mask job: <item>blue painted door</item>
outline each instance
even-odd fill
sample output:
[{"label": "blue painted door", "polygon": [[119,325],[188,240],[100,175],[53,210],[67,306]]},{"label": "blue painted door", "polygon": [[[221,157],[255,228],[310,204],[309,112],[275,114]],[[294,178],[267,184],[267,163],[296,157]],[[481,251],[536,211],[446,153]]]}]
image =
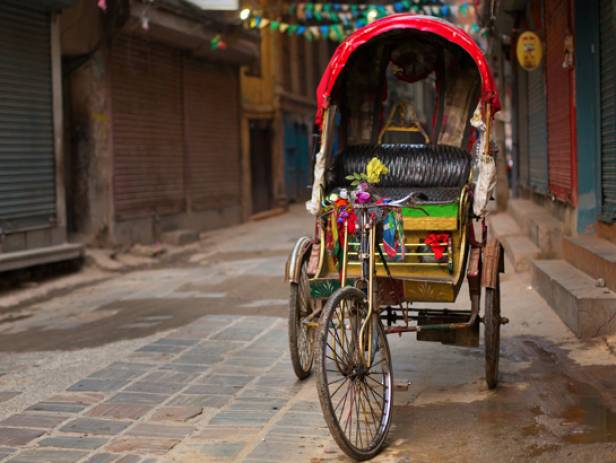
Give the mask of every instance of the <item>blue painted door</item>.
[{"label": "blue painted door", "polygon": [[308,130],[305,124],[294,122],[289,116],[285,116],[284,123],[284,140],[285,162],[285,182],[286,194],[289,201],[298,202],[307,199],[308,193],[307,185],[308,181],[309,155],[308,144]]}]

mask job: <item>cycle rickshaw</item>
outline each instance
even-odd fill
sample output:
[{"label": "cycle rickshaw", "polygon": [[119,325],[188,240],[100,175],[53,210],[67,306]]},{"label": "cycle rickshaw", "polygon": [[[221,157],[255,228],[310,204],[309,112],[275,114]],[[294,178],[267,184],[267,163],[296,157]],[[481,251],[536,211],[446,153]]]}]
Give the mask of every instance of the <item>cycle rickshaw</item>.
[{"label": "cycle rickshaw", "polygon": [[[463,346],[479,346],[479,325],[484,325],[485,377],[489,389],[497,386],[501,325],[508,321],[500,315],[500,273],[504,271],[503,250],[496,240],[488,240],[485,216],[495,181],[494,146],[490,138],[493,117],[500,107],[493,79],[482,51],[465,31],[438,18],[404,14],[388,16],[354,32],[337,48],[318,86],[313,154],[314,182],[307,209],[316,216],[314,236],[298,239],[287,263],[286,274],[291,288],[289,322],[290,353],[295,373],[301,379],[308,377],[315,363],[319,399],[329,430],[343,451],[359,461],[375,456],[384,444],[392,419],[393,387],[391,358],[386,334],[416,332],[418,340]],[[417,303],[454,303],[466,276],[470,293],[469,310],[422,308]]]}]

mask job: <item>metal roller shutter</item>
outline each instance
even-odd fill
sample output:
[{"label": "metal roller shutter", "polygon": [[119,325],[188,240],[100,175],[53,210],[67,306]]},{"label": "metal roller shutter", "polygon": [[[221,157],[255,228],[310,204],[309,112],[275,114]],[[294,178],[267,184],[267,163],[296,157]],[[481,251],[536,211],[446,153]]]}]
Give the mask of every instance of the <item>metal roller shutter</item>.
[{"label": "metal roller shutter", "polygon": [[548,189],[547,135],[546,116],[546,103],[544,70],[543,65],[535,70],[528,73],[528,123],[529,153],[529,182],[531,189],[540,193],[546,193]]},{"label": "metal roller shutter", "polygon": [[519,166],[519,181],[521,186],[525,187],[529,187],[529,167],[528,132],[528,100],[527,96],[528,88],[528,72],[517,65],[517,119]]},{"label": "metal roller shutter", "polygon": [[220,64],[213,65],[186,58],[184,66],[184,81],[186,125],[186,136],[190,166],[190,190],[193,210],[219,209],[240,204],[240,136],[239,97],[238,93],[239,85],[237,68]]},{"label": "metal roller shutter", "polygon": [[112,113],[114,163],[114,201],[116,218],[120,220],[181,212],[184,207],[184,163],[182,85],[182,71],[180,51],[158,44],[150,43],[138,38],[123,36],[114,43],[111,51]]},{"label": "metal roller shutter", "polygon": [[56,205],[51,71],[50,13],[18,0],[5,0],[0,3],[0,201],[0,227],[5,232],[47,225],[55,219]]},{"label": "metal roller shutter", "polygon": [[600,0],[600,79],[601,101],[601,163],[602,215],[604,219],[611,221],[616,220],[616,79],[616,29],[615,20],[616,6],[614,0]]},{"label": "metal roller shutter", "polygon": [[573,203],[575,198],[573,192],[575,175],[574,154],[574,146],[572,142],[571,72],[571,68],[563,68],[565,40],[569,32],[568,23],[569,5],[567,0],[547,0],[545,12],[546,18],[546,36],[547,40],[546,49],[547,117],[549,180],[550,191],[559,199]]}]

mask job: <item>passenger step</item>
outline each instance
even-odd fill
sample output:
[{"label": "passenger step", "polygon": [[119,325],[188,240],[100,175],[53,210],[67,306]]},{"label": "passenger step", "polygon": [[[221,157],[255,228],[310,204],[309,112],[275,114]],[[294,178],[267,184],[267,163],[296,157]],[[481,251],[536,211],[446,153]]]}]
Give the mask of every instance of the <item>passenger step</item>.
[{"label": "passenger step", "polygon": [[522,232],[516,220],[509,214],[504,212],[488,215],[488,222],[490,234],[500,240],[504,237],[510,235],[521,235]]},{"label": "passenger step", "polygon": [[532,285],[578,338],[589,338],[616,333],[616,293],[605,287],[598,287],[595,280],[572,265],[563,260],[535,260],[532,265]]},{"label": "passenger step", "polygon": [[520,272],[529,271],[532,261],[540,257],[541,255],[541,251],[528,237],[519,235],[512,235],[510,236],[505,236],[501,241],[507,257],[508,257],[516,272]]},{"label": "passenger step", "polygon": [[585,273],[596,279],[600,278],[604,280],[606,286],[616,292],[616,246],[608,241],[600,238],[589,236],[579,236],[577,237],[565,237],[563,240],[563,255],[566,260]]},{"label": "passenger step", "polygon": [[511,215],[507,213],[499,213],[489,216],[488,220],[490,236],[499,240],[503,246],[506,254],[516,272],[521,272],[529,270],[532,260],[540,257],[541,254],[539,249],[528,237],[523,235],[521,230],[517,223]]},{"label": "passenger step", "polygon": [[548,210],[527,199],[514,199],[509,201],[508,207],[508,211],[517,222],[523,234],[527,235],[531,240],[540,250],[542,256],[548,258],[559,257],[562,255],[561,246],[561,240],[563,236],[563,223],[550,214]]}]

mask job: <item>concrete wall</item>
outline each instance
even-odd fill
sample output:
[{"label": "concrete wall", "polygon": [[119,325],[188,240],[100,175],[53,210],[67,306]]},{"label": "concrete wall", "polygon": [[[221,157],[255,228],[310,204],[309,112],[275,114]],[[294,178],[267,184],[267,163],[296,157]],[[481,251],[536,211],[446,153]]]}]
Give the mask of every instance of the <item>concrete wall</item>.
[{"label": "concrete wall", "polygon": [[90,59],[71,74],[69,80],[70,91],[71,129],[72,135],[70,181],[71,189],[69,193],[71,201],[69,205],[74,230],[81,239],[87,242],[101,245],[108,244],[113,233],[113,137],[111,125],[111,99],[107,64],[108,52],[106,48],[102,48],[93,54]]}]

